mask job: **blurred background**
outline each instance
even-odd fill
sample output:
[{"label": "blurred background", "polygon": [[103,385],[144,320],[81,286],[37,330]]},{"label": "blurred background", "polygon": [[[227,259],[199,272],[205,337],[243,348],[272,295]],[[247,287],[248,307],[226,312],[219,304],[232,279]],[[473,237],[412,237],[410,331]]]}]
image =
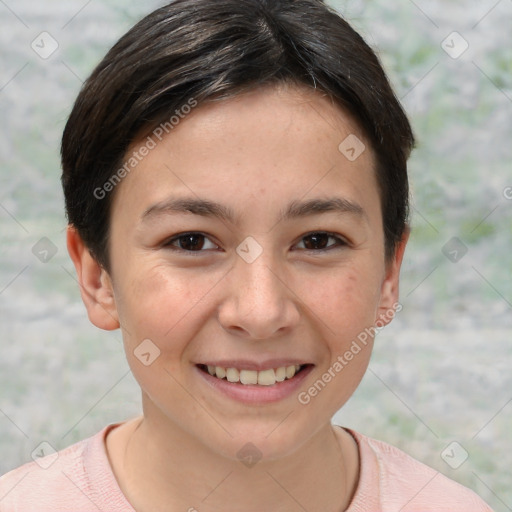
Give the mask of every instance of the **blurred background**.
[{"label": "blurred background", "polygon": [[[401,291],[402,312],[378,336],[370,367],[358,391],[332,421],[388,442],[478,492],[496,511],[512,510],[512,163],[512,1],[400,0],[396,2],[335,0],[328,2],[340,11],[377,51],[412,122],[419,143],[409,163],[412,188],[412,234],[403,265]],[[101,332],[88,321],[65,245],[65,220],[60,178],[59,147],[62,129],[82,83],[110,47],[140,18],[165,2],[152,0],[128,3],[118,0],[0,0],[0,433],[0,474],[30,460],[32,451],[45,440],[58,450],[95,433],[108,424],[140,414],[140,391],[128,369],[119,332]]]}]

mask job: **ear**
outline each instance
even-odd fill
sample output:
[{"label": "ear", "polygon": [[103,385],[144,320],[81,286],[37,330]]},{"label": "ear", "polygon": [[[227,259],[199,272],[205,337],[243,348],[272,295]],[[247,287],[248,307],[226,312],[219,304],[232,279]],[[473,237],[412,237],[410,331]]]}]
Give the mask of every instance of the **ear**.
[{"label": "ear", "polygon": [[396,312],[400,310],[399,299],[399,280],[400,270],[407,242],[410,235],[410,227],[407,225],[401,240],[396,248],[393,259],[386,263],[386,275],[381,287],[381,293],[379,305],[375,322],[378,327],[382,327],[390,323],[394,317]]},{"label": "ear", "polygon": [[67,229],[67,245],[68,251],[76,269],[78,282],[80,286],[81,296],[87,310],[89,319],[95,326],[105,330],[113,330],[120,327],[111,278],[106,271],[96,260],[85,245],[82,239],[74,227],[69,225]]}]

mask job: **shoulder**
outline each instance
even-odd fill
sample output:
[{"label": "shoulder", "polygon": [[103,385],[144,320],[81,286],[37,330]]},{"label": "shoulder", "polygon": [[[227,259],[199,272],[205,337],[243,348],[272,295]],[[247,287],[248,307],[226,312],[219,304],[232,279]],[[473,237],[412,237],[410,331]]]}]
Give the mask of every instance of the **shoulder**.
[{"label": "shoulder", "polygon": [[473,491],[452,480],[430,467],[418,461],[399,449],[382,441],[367,437],[357,432],[349,430],[358,444],[361,458],[360,487],[370,486],[379,493],[379,497],[383,511],[392,510],[400,510],[404,512],[492,512],[491,508]]},{"label": "shoulder", "polygon": [[[0,511],[41,510],[41,507],[50,506],[57,496],[65,503],[76,503],[76,492],[85,474],[82,463],[84,452],[87,448],[87,439],[58,452],[47,453],[38,457],[36,461],[27,463],[7,473],[0,478]],[[75,485],[73,480],[79,480]]]},{"label": "shoulder", "polygon": [[109,469],[107,456],[103,446],[104,435],[109,426],[92,436],[57,452],[48,453],[48,446],[35,461],[24,464],[0,477],[0,512],[11,512],[37,510],[41,512],[65,510],[80,512],[95,510],[105,503],[105,491],[115,489],[115,478]]}]

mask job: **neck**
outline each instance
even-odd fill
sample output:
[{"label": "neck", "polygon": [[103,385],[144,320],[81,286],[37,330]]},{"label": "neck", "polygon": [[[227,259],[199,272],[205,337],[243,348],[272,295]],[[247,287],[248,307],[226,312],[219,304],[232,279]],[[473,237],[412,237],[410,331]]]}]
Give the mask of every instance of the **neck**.
[{"label": "neck", "polygon": [[203,444],[165,417],[146,414],[144,416],[128,423],[122,433],[106,445],[113,468],[123,493],[138,512],[169,510],[223,512],[272,510],[282,512],[317,510],[328,512],[341,512],[347,508],[357,486],[358,466],[358,451],[353,437],[341,428],[326,424],[291,455],[275,460],[261,460],[253,464],[224,457]]}]

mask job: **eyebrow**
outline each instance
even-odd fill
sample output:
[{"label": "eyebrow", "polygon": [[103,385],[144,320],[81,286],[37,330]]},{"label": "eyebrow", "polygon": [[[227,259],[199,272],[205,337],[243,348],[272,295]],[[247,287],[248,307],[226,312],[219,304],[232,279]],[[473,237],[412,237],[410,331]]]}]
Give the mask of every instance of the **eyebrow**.
[{"label": "eyebrow", "polygon": [[[146,209],[142,215],[142,221],[147,221],[163,214],[170,214],[189,213],[205,217],[212,217],[235,224],[237,219],[235,212],[230,207],[209,200],[197,198],[169,198]],[[335,197],[326,199],[313,199],[301,202],[296,200],[291,202],[285,209],[281,211],[278,218],[278,222],[286,220],[311,216],[329,212],[333,212],[341,214],[350,214],[362,218],[367,218],[366,212],[359,204],[344,198]]]}]

